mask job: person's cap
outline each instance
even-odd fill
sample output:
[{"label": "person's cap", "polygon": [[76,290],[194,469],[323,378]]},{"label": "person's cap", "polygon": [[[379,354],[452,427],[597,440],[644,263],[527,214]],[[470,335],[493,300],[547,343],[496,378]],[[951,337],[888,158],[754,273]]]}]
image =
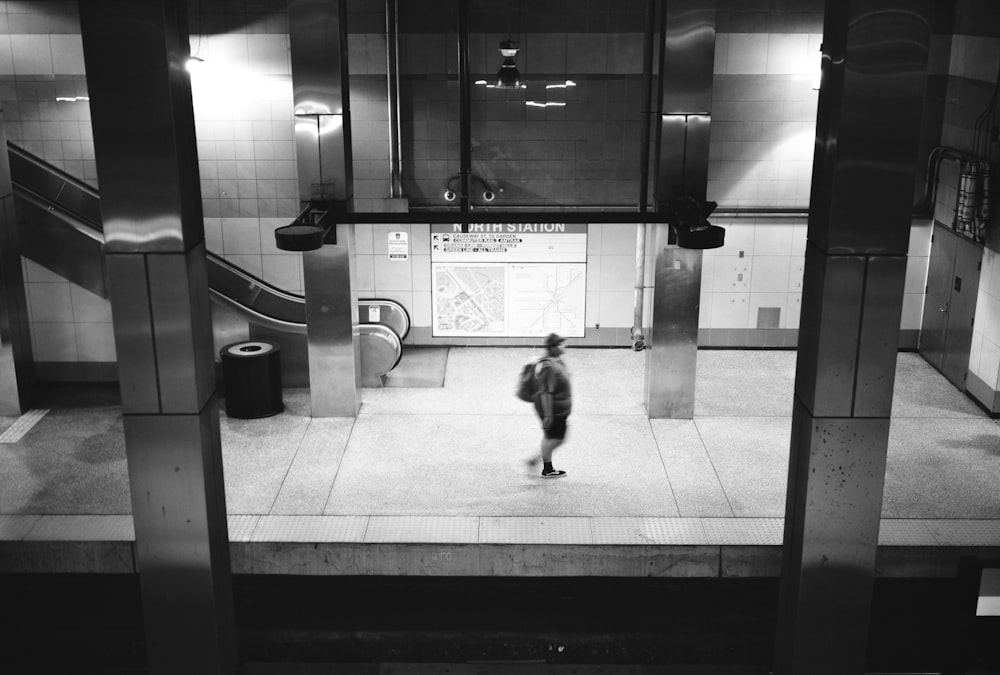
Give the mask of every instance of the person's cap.
[{"label": "person's cap", "polygon": [[545,347],[549,348],[560,345],[565,342],[565,338],[555,333],[550,333],[545,339]]}]

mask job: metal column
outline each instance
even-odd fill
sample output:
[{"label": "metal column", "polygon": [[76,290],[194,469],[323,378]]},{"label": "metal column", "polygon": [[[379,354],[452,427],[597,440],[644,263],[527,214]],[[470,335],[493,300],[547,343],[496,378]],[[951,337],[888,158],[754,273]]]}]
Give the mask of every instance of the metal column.
[{"label": "metal column", "polygon": [[[658,210],[676,194],[686,192],[701,200],[706,198],[714,61],[716,5],[705,0],[677,0],[667,3],[662,46],[660,118],[655,187]],[[645,368],[645,405],[650,418],[693,419],[702,260],[702,251],[683,249],[669,243],[669,226],[657,225],[653,236],[655,243],[653,254],[654,273]]]},{"label": "metal column", "polygon": [[0,416],[17,416],[26,411],[34,395],[35,384],[29,320],[18,236],[18,229],[2,111],[0,111]]},{"label": "metal column", "polygon": [[[288,9],[300,202],[305,206],[318,204],[341,211],[349,211],[353,194],[349,101],[347,78],[346,0],[289,0]],[[312,415],[316,417],[355,416],[360,408],[359,344],[355,328],[356,320],[351,265],[353,253],[353,226],[338,226],[337,242],[303,254],[304,292],[306,300],[307,340]]]},{"label": "metal column", "polygon": [[88,0],[79,6],[91,106],[122,401],[127,457],[149,669],[149,673],[233,673],[236,668],[235,636],[222,458],[215,390],[213,345],[191,92],[185,62],[189,55],[186,5],[182,0]]},{"label": "metal column", "polygon": [[920,121],[930,30],[931,1],[873,0],[829,0],[825,7],[823,83],[820,91],[792,427],[775,666],[775,673],[862,674],[864,670],[909,234]]}]

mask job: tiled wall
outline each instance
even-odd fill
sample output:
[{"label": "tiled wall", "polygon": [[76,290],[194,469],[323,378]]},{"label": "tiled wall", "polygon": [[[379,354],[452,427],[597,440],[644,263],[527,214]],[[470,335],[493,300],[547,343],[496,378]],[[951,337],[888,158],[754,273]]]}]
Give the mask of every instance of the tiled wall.
[{"label": "tiled wall", "polygon": [[816,84],[819,71],[821,35],[816,33],[783,33],[765,34],[734,33],[717,35],[709,171],[708,198],[728,207],[804,208],[808,205],[815,132],[817,96]]},{"label": "tiled wall", "polygon": [[[972,150],[974,123],[991,100],[1000,60],[1000,8],[994,2],[987,8],[981,4],[963,0],[957,4],[956,27],[948,70],[948,95],[941,143],[967,152]],[[968,390],[977,400],[994,413],[1000,412],[1000,221],[995,212],[984,248],[967,380]],[[957,165],[953,164],[948,177],[950,190],[946,191],[944,212],[948,219],[940,221],[951,226],[957,180]],[[971,6],[993,12],[993,21],[972,21],[967,11]],[[994,177],[993,190],[995,194],[998,182]]]}]

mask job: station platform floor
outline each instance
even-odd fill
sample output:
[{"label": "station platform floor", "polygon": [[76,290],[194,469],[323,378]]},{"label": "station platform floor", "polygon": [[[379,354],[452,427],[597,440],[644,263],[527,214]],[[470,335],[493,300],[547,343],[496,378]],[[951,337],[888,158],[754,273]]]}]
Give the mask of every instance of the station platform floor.
[{"label": "station platform floor", "polygon": [[[310,418],[308,389],[284,389],[285,412],[260,420],[230,419],[220,397],[219,410],[232,571],[245,574],[369,575],[750,577],[779,575],[796,356],[793,350],[699,350],[694,420],[648,419],[643,402],[645,355],[622,348],[569,348],[564,358],[572,376],[574,401],[566,444],[555,452],[555,466],[568,472],[564,479],[544,479],[524,461],[537,453],[542,431],[531,407],[512,393],[520,365],[541,352],[521,347],[409,348],[382,388],[364,388],[357,418]],[[134,572],[137,565],[118,387],[64,387],[47,390],[42,408],[18,418],[0,418],[0,572]],[[961,556],[1000,557],[1000,425],[915,353],[898,354],[876,574],[887,576],[955,576]]]}]

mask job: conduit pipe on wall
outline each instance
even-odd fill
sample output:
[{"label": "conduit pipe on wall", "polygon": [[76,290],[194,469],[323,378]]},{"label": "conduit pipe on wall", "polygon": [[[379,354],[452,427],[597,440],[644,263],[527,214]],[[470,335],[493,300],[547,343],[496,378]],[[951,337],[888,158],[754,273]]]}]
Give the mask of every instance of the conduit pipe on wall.
[{"label": "conduit pipe on wall", "polygon": [[401,169],[400,99],[399,84],[398,56],[399,50],[397,0],[386,0],[386,38],[389,132],[390,198],[402,198]]},{"label": "conduit pipe on wall", "polygon": [[[643,91],[640,148],[641,152],[638,208],[640,213],[647,212],[649,168],[649,148],[653,78],[652,73],[653,47],[653,29],[655,14],[655,6],[653,0],[646,0],[646,20],[644,36],[643,69]],[[634,296],[634,317],[631,331],[632,347],[636,352],[645,348],[643,332],[645,278],[645,259],[646,223],[637,223],[636,238]]]}]

